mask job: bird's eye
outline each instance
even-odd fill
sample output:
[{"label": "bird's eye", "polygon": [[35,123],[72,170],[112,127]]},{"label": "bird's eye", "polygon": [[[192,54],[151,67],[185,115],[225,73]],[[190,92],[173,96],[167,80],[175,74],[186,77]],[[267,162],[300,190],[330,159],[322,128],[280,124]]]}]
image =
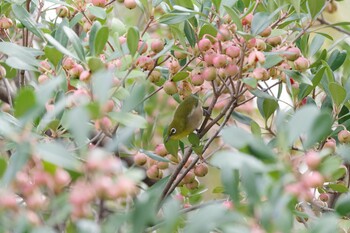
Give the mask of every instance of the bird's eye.
[{"label": "bird's eye", "polygon": [[175,128],[171,128],[170,132],[171,132],[172,135],[176,133],[176,129]]}]

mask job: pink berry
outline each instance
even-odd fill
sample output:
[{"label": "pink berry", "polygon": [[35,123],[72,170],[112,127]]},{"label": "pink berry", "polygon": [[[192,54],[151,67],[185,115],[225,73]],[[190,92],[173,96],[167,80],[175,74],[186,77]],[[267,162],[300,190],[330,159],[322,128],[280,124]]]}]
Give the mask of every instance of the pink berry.
[{"label": "pink berry", "polygon": [[206,38],[201,39],[198,43],[198,47],[201,52],[203,52],[208,51],[211,47],[212,45],[210,40]]}]

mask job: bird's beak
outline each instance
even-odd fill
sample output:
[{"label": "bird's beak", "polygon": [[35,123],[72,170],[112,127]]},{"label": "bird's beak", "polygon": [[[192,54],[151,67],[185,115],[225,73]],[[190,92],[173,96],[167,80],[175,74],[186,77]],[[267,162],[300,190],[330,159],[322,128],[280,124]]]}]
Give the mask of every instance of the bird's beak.
[{"label": "bird's beak", "polygon": [[167,135],[166,140],[165,138],[165,143],[167,143],[169,141],[170,137],[170,135]]}]

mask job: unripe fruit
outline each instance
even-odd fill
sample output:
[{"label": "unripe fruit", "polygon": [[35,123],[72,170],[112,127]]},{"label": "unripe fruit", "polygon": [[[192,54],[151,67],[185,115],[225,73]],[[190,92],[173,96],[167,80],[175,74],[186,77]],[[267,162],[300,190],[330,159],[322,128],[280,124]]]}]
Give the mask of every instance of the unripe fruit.
[{"label": "unripe fruit", "polygon": [[226,66],[226,56],[222,54],[220,54],[216,55],[213,59],[213,65],[217,68],[222,68]]},{"label": "unripe fruit", "polygon": [[204,60],[208,66],[209,66],[213,65],[213,61],[216,56],[216,53],[212,50],[208,50],[204,55]]},{"label": "unripe fruit", "polygon": [[202,38],[198,43],[198,47],[201,52],[203,52],[208,51],[211,47],[212,45],[210,40],[206,38]]},{"label": "unripe fruit", "polygon": [[156,53],[157,53],[163,50],[164,46],[164,42],[162,40],[158,39],[157,39],[153,41],[152,40],[151,46],[151,50]]},{"label": "unripe fruit", "polygon": [[349,143],[350,141],[350,133],[349,131],[344,129],[345,130],[341,130],[338,134],[338,138],[339,142],[344,143]]},{"label": "unripe fruit", "polygon": [[83,71],[84,70],[82,66],[83,65],[77,64],[75,64],[72,69],[71,69],[68,71],[69,75],[73,78],[78,78]]},{"label": "unripe fruit", "polygon": [[106,5],[106,0],[92,0],[92,3],[94,6],[103,7]]},{"label": "unripe fruit", "polygon": [[192,84],[196,86],[202,85],[204,83],[204,79],[202,75],[200,70],[196,69],[195,69],[191,72],[191,76],[190,74]]},{"label": "unripe fruit", "polygon": [[199,181],[196,179],[195,178],[192,182],[188,183],[185,184],[186,188],[190,189],[191,190],[197,189],[199,185]]},{"label": "unripe fruit", "polygon": [[11,193],[1,193],[0,204],[0,209],[5,209],[7,211],[12,210],[16,210],[18,208],[17,204],[17,200],[15,195]]},{"label": "unripe fruit", "polygon": [[153,59],[151,57],[147,56],[141,56],[137,59],[136,64],[136,65],[145,70],[150,70],[154,68],[155,63]]},{"label": "unripe fruit", "polygon": [[137,5],[135,0],[124,0],[124,6],[129,9],[133,9],[136,8]]},{"label": "unripe fruit", "polygon": [[146,173],[147,177],[149,177],[151,179],[158,179],[160,174],[159,171],[158,167],[156,165],[152,165],[151,167],[147,169]]},{"label": "unripe fruit", "polygon": [[[174,54],[175,58],[179,59],[180,60],[187,58],[187,54],[185,52],[177,51],[179,50],[174,50]],[[182,48],[181,46],[180,48]]]},{"label": "unripe fruit", "polygon": [[155,148],[154,153],[162,157],[166,156],[168,153],[164,144],[158,144]]},{"label": "unripe fruit", "polygon": [[232,46],[227,47],[225,52],[226,54],[227,55],[232,58],[235,58],[239,56],[240,54],[240,48],[236,46],[232,45]]},{"label": "unripe fruit", "polygon": [[271,35],[272,29],[270,26],[268,27],[262,31],[259,35],[263,37],[267,37]]},{"label": "unripe fruit", "polygon": [[321,158],[318,153],[314,151],[312,151],[308,152],[305,156],[305,162],[307,166],[308,166],[310,170],[316,170],[319,165],[321,162]]},{"label": "unripe fruit", "polygon": [[327,202],[329,198],[328,194],[324,193],[321,193],[319,197],[320,200],[324,202]]},{"label": "unripe fruit", "polygon": [[44,61],[40,61],[39,66],[40,64],[39,69],[39,71],[45,73],[45,72],[49,72],[51,69],[51,67],[48,61],[46,60],[42,60]]},{"label": "unripe fruit", "polygon": [[38,78],[38,83],[41,84],[42,84],[49,80],[49,79],[48,75],[45,74],[41,74]]},{"label": "unripe fruit", "polygon": [[6,29],[4,30],[8,29],[13,26],[13,21],[11,19],[4,16],[3,15],[0,19],[0,29]]},{"label": "unripe fruit", "polygon": [[113,100],[111,98],[109,101],[108,99],[104,105],[103,104],[102,111],[106,113],[113,111],[115,104]]},{"label": "unripe fruit", "polygon": [[234,76],[239,73],[239,67],[237,65],[233,64],[228,64],[230,65],[227,65],[224,69],[226,73],[226,75],[230,76]]},{"label": "unripe fruit", "polygon": [[336,142],[334,138],[328,138],[325,143],[323,147],[323,148],[327,148],[330,149],[333,153],[336,149]]},{"label": "unripe fruit", "polygon": [[322,186],[325,180],[324,179],[324,178],[319,172],[315,171],[310,174],[306,175],[303,176],[303,180],[302,180],[305,186],[309,188],[316,188]]},{"label": "unripe fruit", "polygon": [[156,164],[159,169],[163,170],[168,168],[169,167],[169,163],[167,162],[159,162]]},{"label": "unripe fruit", "polygon": [[147,43],[142,40],[139,40],[138,45],[138,52],[141,54],[145,53],[146,52],[147,52],[148,47]]},{"label": "unripe fruit", "polygon": [[272,46],[274,47],[280,44],[281,44],[282,40],[282,37],[280,36],[277,36],[273,37],[267,38],[266,42]]},{"label": "unripe fruit", "polygon": [[217,36],[216,36],[219,41],[227,41],[231,39],[231,35],[230,31],[226,28],[224,27],[220,27],[219,32],[218,30]]},{"label": "unripe fruit", "polygon": [[253,14],[249,13],[251,14],[246,15],[242,20],[242,25],[250,25],[253,19]]},{"label": "unripe fruit", "polygon": [[207,81],[213,81],[215,80],[217,75],[216,68],[214,67],[206,67],[203,72],[202,74],[203,78]]},{"label": "unripe fruit", "polygon": [[253,51],[249,54],[248,59],[248,64],[251,65],[256,65],[254,64],[259,63],[261,64],[265,63],[265,56],[262,52],[258,51]]},{"label": "unripe fruit", "polygon": [[179,95],[184,99],[190,95],[192,94],[192,86],[188,81],[184,80],[183,79],[179,86]]},{"label": "unripe fruit", "polygon": [[159,81],[161,77],[161,72],[157,70],[153,70],[149,77],[149,80],[153,83],[155,83]]},{"label": "unripe fruit", "polygon": [[57,168],[54,175],[54,179],[55,185],[54,187],[59,189],[66,186],[70,183],[71,179],[70,175],[67,171],[60,168]]},{"label": "unripe fruit", "polygon": [[65,6],[61,6],[57,8],[56,9],[56,13],[58,17],[64,18],[69,17],[69,9]]},{"label": "unripe fruit", "polygon": [[65,70],[69,70],[73,68],[76,63],[75,62],[72,58],[68,57],[66,57],[62,62],[62,66]]},{"label": "unripe fruit", "polygon": [[82,72],[81,73],[79,77],[80,81],[89,81],[91,76],[91,75],[90,71],[85,70]]},{"label": "unripe fruit", "polygon": [[287,59],[287,60],[292,61],[294,61],[301,56],[301,52],[299,48],[295,47],[292,47],[287,49],[285,55],[284,53],[284,57],[288,58]]},{"label": "unripe fruit", "polygon": [[266,49],[266,43],[261,39],[256,39],[256,42],[255,47],[258,49],[256,50],[263,51]]},{"label": "unripe fruit", "polygon": [[83,31],[85,32],[89,32],[90,31],[92,26],[91,23],[86,21],[83,25]]},{"label": "unripe fruit", "polygon": [[331,14],[337,11],[338,8],[336,2],[332,1],[330,1],[330,3],[329,1],[325,10],[329,13]]},{"label": "unripe fruit", "polygon": [[259,68],[255,68],[252,74],[252,75],[255,79],[260,80],[266,81],[269,77],[268,73],[266,69],[261,67],[257,67]]},{"label": "unripe fruit", "polygon": [[199,177],[205,177],[203,176],[207,175],[208,171],[208,167],[205,163],[201,163],[201,164],[196,165],[194,169],[194,174]]},{"label": "unripe fruit", "polygon": [[147,161],[147,157],[144,153],[138,152],[134,157],[134,161],[136,165],[141,166],[145,165]]},{"label": "unripe fruit", "polygon": [[195,175],[193,171],[189,171],[185,176],[183,179],[183,181],[185,184],[190,183],[194,180],[195,180]]},{"label": "unripe fruit", "polygon": [[179,71],[181,67],[178,61],[176,60],[170,60],[167,64],[169,71],[171,74],[175,74]]},{"label": "unripe fruit", "polygon": [[294,65],[295,69],[301,72],[302,72],[308,69],[310,65],[310,64],[309,60],[303,57],[299,57],[298,59],[294,61]]},{"label": "unripe fruit", "polygon": [[167,93],[169,95],[173,95],[177,93],[178,91],[176,83],[172,81],[168,80],[164,83],[163,87],[166,94]]}]

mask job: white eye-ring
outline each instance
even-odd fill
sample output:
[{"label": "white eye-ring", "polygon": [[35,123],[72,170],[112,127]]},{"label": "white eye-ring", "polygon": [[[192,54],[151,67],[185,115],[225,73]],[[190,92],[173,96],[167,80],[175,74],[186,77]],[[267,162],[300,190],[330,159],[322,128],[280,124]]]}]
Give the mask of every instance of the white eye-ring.
[{"label": "white eye-ring", "polygon": [[176,133],[176,129],[175,128],[171,128],[170,132],[171,132],[172,135]]}]

